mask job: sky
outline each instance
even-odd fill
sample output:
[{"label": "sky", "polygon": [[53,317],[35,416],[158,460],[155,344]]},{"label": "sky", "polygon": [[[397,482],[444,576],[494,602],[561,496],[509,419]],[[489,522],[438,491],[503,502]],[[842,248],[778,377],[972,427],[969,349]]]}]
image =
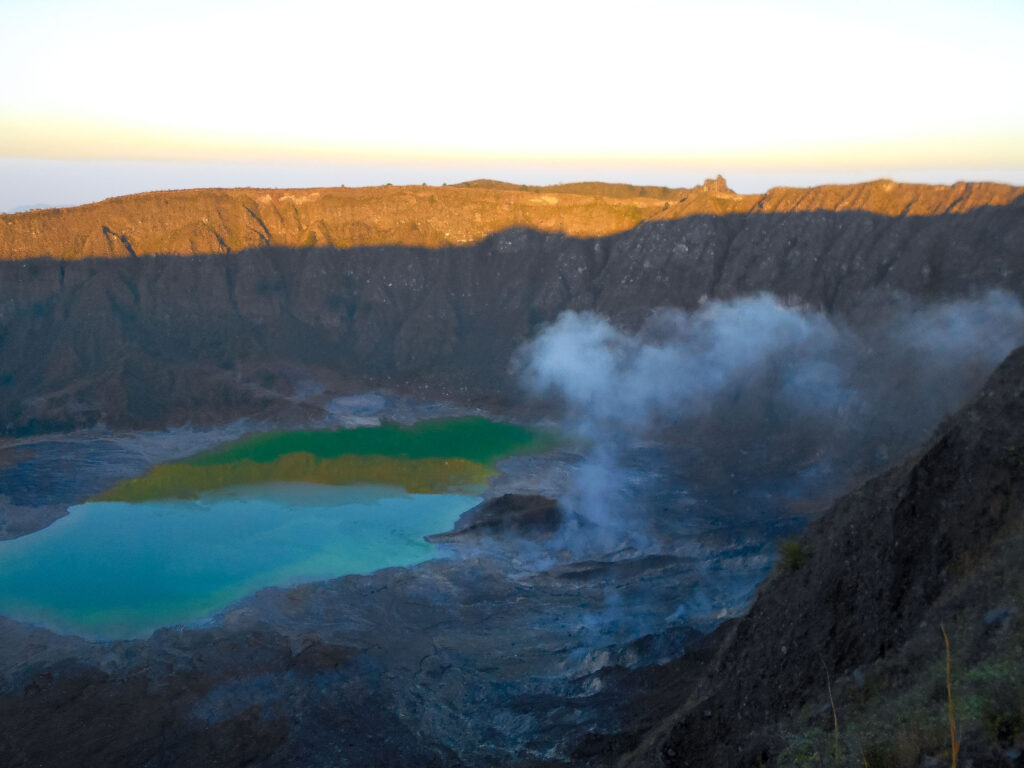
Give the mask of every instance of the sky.
[{"label": "sky", "polygon": [[993,180],[1024,184],[1024,100],[1019,96],[1024,63],[1024,3],[1020,0],[864,0],[860,2],[719,0],[636,0],[628,5],[597,0],[521,0],[517,3],[293,0],[287,4],[257,0],[0,0],[0,211],[28,205],[77,203],[148,189],[199,186],[286,186],[447,183],[485,176],[526,184],[597,179],[689,187],[720,171],[739,192],[755,192],[779,184],[814,184],[886,177],[911,181]]}]

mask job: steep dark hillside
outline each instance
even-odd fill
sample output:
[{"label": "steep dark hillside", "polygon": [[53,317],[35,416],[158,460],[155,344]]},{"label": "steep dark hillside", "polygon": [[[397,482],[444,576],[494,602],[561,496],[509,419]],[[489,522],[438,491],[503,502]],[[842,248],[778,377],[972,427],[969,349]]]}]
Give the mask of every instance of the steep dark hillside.
[{"label": "steep dark hillside", "polygon": [[310,377],[336,389],[387,386],[443,398],[495,400],[512,385],[507,370],[510,353],[540,325],[566,309],[593,309],[621,322],[636,323],[657,306],[695,307],[703,300],[764,291],[850,317],[871,317],[895,290],[923,300],[971,295],[995,287],[1024,294],[1024,197],[1008,205],[979,206],[962,213],[890,216],[851,210],[691,216],[647,223],[617,235],[585,240],[519,228],[495,234],[476,245],[430,249],[394,246],[350,249],[261,247],[242,252],[182,258],[174,256],[70,261],[40,259],[0,262],[0,434],[80,427],[99,422],[123,426],[215,421],[292,406],[287,398],[298,380]]},{"label": "steep dark hillside", "polygon": [[1018,349],[995,373],[973,403],[941,427],[920,454],[840,500],[787,549],[774,577],[763,585],[748,615],[720,626],[704,644],[707,666],[694,686],[693,659],[685,658],[649,676],[651,689],[632,706],[637,711],[675,710],[641,737],[623,737],[608,748],[630,748],[621,765],[745,766],[826,764],[884,766],[936,765],[949,760],[948,700],[944,674],[943,624],[951,642],[954,708],[962,743],[961,765],[1019,765],[1024,732],[1024,597],[1019,569],[1024,552],[1024,349]]}]

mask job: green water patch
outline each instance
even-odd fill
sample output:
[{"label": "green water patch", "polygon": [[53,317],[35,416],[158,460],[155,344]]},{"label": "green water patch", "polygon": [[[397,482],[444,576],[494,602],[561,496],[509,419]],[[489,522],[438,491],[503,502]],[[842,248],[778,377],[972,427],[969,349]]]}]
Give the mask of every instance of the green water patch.
[{"label": "green water patch", "polygon": [[440,493],[479,486],[495,473],[495,462],[509,455],[540,452],[555,445],[554,435],[519,425],[473,417],[424,421],[408,427],[388,422],[379,426],[350,429],[273,432],[249,437],[177,462],[159,465],[141,477],[124,481],[95,500],[137,502],[168,498],[195,498],[204,492],[233,486],[275,482],[303,482],[327,485],[375,484],[398,486],[410,493]]},{"label": "green water patch", "polygon": [[466,418],[429,420],[406,426],[387,422],[378,426],[349,429],[272,432],[240,440],[226,446],[192,456],[183,462],[195,466],[220,465],[243,460],[270,462],[286,454],[299,452],[308,453],[320,459],[336,458],[343,455],[379,455],[412,459],[435,458],[459,458],[487,465],[502,457],[515,453],[531,452],[544,447],[546,435],[524,426],[494,421],[479,417]]}]

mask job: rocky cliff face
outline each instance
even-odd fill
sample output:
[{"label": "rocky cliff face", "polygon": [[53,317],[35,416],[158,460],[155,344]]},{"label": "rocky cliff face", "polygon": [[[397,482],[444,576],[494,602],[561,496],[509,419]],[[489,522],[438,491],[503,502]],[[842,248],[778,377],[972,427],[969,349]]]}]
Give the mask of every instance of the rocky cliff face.
[{"label": "rocky cliff face", "polygon": [[[754,200],[723,191],[716,181],[673,205],[658,200],[656,218],[633,226],[631,218],[601,218],[596,230],[557,201],[535,204],[552,216],[531,228],[506,229],[466,246],[284,247],[309,231],[303,223],[314,207],[362,190],[309,191],[307,203],[286,202],[282,192],[267,203],[276,213],[246,204],[250,190],[142,195],[69,210],[0,217],[0,253],[15,260],[0,262],[0,433],[8,435],[105,423],[126,426],[215,421],[286,407],[297,380],[312,378],[344,390],[384,386],[453,399],[494,399],[513,386],[507,371],[510,354],[530,333],[565,309],[596,310],[624,323],[638,322],[655,306],[695,307],[703,300],[766,291],[857,319],[896,290],[925,300],[968,295],[996,286],[1024,294],[1024,200],[1014,188],[987,185],[935,188],[883,183],[809,190],[774,190]],[[401,242],[397,227],[442,228],[467,241],[523,219],[514,205],[497,224],[480,210],[532,192],[417,188],[397,190],[371,205],[342,208],[354,225],[370,227],[367,240]],[[133,253],[139,258],[83,259],[99,241],[85,220],[104,212],[106,254]],[[419,217],[431,196],[471,196],[435,223]],[[568,198],[622,213],[623,198],[564,194]],[[224,253],[178,234],[195,227],[225,242]],[[613,219],[622,232],[584,238],[538,230],[564,228],[583,234],[606,231]],[[198,256],[141,256],[164,248]],[[16,258],[52,252],[62,258]],[[333,234],[320,242],[351,243]],[[165,206],[178,212],[169,218],[159,216]]]},{"label": "rocky cliff face", "polygon": [[267,246],[294,248],[396,245],[433,248],[476,243],[496,233],[518,227],[582,238],[600,237],[627,231],[646,221],[670,221],[696,215],[857,211],[890,217],[925,216],[972,211],[985,206],[1008,206],[1024,194],[1020,188],[988,183],[960,183],[950,186],[899,184],[885,180],[865,184],[824,186],[810,189],[776,187],[762,195],[737,195],[720,175],[691,190],[592,183],[529,187],[483,181],[448,187],[327,188],[292,190],[254,189],[219,189],[158,192],[115,198],[74,208],[41,210],[0,216],[0,260],[15,260],[45,256],[65,260],[130,257],[159,254],[192,255],[229,253]]}]

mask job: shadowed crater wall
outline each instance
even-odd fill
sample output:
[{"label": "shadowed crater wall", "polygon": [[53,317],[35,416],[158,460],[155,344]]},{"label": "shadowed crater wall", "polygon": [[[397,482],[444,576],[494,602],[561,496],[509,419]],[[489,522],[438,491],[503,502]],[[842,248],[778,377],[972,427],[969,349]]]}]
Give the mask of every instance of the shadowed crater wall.
[{"label": "shadowed crater wall", "polygon": [[1024,202],[932,216],[889,216],[860,211],[808,211],[689,216],[645,223],[619,234],[583,239],[525,229],[510,229],[463,247],[258,248],[237,253],[64,261],[41,258],[0,262],[0,433],[10,435],[103,424],[129,426],[222,422],[238,415],[301,408],[289,399],[300,380],[312,377],[342,391],[384,386],[438,398],[499,404],[516,386],[506,371],[510,355],[519,344],[565,309],[593,310],[628,326],[638,326],[655,306],[694,308],[704,300],[764,291],[860,322],[882,312],[895,291],[926,301],[979,294],[992,287],[1024,293]]}]

